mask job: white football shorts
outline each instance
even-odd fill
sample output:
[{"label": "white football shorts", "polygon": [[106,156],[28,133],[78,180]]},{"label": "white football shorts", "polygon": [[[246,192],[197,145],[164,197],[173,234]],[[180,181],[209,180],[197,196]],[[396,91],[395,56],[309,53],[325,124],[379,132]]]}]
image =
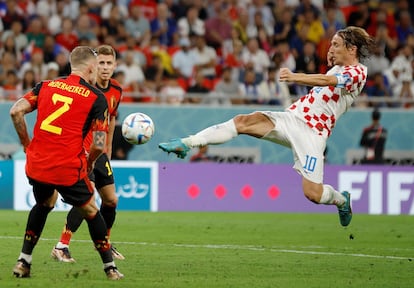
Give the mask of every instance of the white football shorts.
[{"label": "white football shorts", "polygon": [[327,138],[319,135],[304,122],[288,111],[284,112],[264,111],[258,111],[265,115],[275,124],[275,128],[262,138],[263,139],[291,148],[294,159],[294,164],[293,168],[301,175],[307,179],[315,183],[323,183],[324,161],[324,152],[326,145]]}]

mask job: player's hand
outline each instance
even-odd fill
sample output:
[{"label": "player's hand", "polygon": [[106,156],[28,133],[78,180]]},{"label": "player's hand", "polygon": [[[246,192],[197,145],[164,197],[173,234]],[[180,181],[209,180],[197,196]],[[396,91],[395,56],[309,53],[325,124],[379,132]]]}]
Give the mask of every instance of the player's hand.
[{"label": "player's hand", "polygon": [[291,78],[291,76],[294,74],[287,68],[281,68],[280,71],[279,75],[280,81],[285,82],[289,82]]}]

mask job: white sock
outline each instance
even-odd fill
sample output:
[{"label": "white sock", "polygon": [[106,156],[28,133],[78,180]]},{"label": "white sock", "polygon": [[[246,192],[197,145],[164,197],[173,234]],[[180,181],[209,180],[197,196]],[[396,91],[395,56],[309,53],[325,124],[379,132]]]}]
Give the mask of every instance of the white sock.
[{"label": "white sock", "polygon": [[337,206],[338,207],[342,206],[345,202],[346,200],[342,194],[335,190],[332,186],[328,185],[323,185],[323,192],[319,203],[321,204],[332,205],[332,204]]},{"label": "white sock", "polygon": [[105,263],[103,264],[104,268],[105,269],[109,267],[116,267],[115,262],[113,261],[111,262]]},{"label": "white sock", "polygon": [[23,253],[20,253],[18,260],[19,259],[24,259],[27,263],[31,264],[32,260],[32,255],[27,254]]},{"label": "white sock", "polygon": [[181,139],[184,144],[191,148],[203,146],[210,144],[219,144],[224,143],[234,138],[238,135],[233,119],[216,125],[214,125],[209,127],[201,131],[194,135]]},{"label": "white sock", "polygon": [[65,244],[63,244],[63,243],[59,241],[55,247],[59,249],[68,248],[69,248],[69,245]]}]

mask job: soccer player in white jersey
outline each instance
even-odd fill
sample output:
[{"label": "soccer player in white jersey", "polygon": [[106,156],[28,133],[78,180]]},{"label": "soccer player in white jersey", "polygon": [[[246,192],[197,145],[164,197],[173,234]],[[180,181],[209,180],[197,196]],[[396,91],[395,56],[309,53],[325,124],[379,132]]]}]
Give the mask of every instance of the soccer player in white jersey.
[{"label": "soccer player in white jersey", "polygon": [[348,27],[339,31],[333,36],[327,57],[329,65],[334,66],[325,74],[313,74],[293,73],[287,68],[280,69],[280,81],[293,82],[303,85],[313,86],[309,93],[298,100],[283,112],[257,111],[250,114],[241,114],[228,121],[207,128],[191,136],[159,144],[159,148],[168,153],[173,152],[180,158],[184,158],[191,148],[224,143],[241,134],[249,135],[261,139],[268,140],[292,149],[294,160],[294,168],[302,177],[302,186],[305,196],[311,201],[318,204],[337,205],[341,226],[348,226],[352,218],[350,193],[346,191],[338,192],[331,186],[323,183],[324,153],[326,142],[339,118],[350,107],[365,85],[367,74],[367,68],[359,61],[369,56],[374,46],[374,41],[363,28],[355,27]]}]

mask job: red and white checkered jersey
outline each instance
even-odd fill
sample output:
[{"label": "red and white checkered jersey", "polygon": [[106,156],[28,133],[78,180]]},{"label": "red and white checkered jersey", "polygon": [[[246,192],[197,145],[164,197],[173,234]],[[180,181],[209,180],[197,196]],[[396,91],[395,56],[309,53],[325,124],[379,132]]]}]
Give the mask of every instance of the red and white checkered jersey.
[{"label": "red and white checkered jersey", "polygon": [[308,94],[302,97],[286,109],[305,122],[310,127],[316,131],[320,135],[327,137],[331,136],[331,131],[340,117],[352,104],[355,99],[361,92],[366,82],[367,74],[367,67],[361,64],[349,66],[335,66],[326,73],[326,75],[335,75],[337,78],[337,86],[313,87]]}]

